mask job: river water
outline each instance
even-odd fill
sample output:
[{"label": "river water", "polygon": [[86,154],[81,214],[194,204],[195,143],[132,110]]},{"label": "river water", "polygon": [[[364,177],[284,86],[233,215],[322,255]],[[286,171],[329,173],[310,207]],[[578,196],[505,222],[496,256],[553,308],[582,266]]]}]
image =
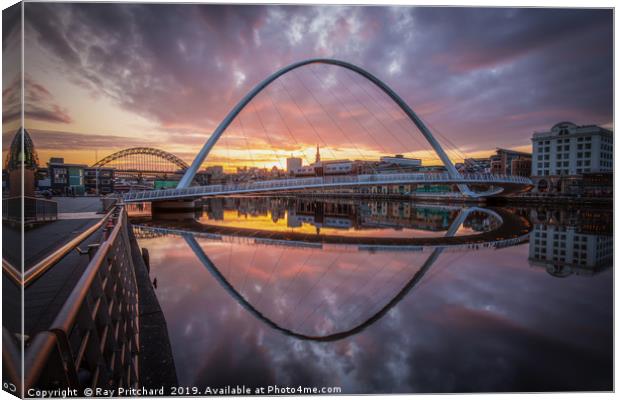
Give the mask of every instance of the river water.
[{"label": "river water", "polygon": [[463,206],[346,199],[228,198],[205,200],[202,208],[193,213],[151,216],[148,205],[134,207],[130,215],[141,247],[150,250],[151,278],[157,280],[156,293],[165,315],[180,385],[224,388],[228,386],[339,387],[343,393],[363,393],[612,390],[613,344],[613,246],[611,210]]}]

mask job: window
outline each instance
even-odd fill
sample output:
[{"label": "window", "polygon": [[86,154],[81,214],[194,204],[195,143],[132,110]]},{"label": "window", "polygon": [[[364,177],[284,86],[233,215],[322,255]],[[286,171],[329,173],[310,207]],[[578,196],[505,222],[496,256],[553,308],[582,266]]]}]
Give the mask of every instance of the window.
[{"label": "window", "polygon": [[583,156],[583,152],[579,152],[577,155],[578,158],[582,158]]},{"label": "window", "polygon": [[570,145],[565,145],[564,148],[565,151],[569,151],[570,147]]},{"label": "window", "polygon": [[577,148],[578,150],[582,150],[583,148],[583,144],[578,144]]},{"label": "window", "polygon": [[585,152],[584,154],[586,158],[592,157],[591,156],[591,152]]}]

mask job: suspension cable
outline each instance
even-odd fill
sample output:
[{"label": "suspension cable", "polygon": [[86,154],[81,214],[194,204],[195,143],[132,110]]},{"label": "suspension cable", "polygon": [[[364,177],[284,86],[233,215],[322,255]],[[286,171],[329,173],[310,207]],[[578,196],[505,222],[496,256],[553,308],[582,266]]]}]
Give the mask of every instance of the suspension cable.
[{"label": "suspension cable", "polygon": [[[354,115],[346,104],[346,103],[341,100],[336,91],[334,93],[334,97],[344,108],[350,116],[368,135],[375,143],[377,145],[381,148],[384,154],[389,154],[383,145],[378,141],[374,137],[365,125],[360,122],[358,118]],[[320,84],[323,89],[324,87],[324,82],[322,82],[316,74],[314,70],[311,66],[307,67],[312,71],[313,75]],[[403,167],[397,164],[397,168],[403,173]]]}]

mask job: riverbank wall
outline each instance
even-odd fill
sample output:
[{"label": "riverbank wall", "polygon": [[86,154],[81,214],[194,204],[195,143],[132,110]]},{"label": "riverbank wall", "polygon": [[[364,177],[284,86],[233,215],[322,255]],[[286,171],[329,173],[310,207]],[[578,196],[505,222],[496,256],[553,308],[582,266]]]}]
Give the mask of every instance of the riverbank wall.
[{"label": "riverbank wall", "polygon": [[164,395],[172,395],[171,388],[178,386],[178,382],[166,321],[153,287],[149,274],[149,270],[147,266],[130,223],[129,224],[129,238],[138,287],[139,297],[139,339],[140,343],[139,366],[139,380],[141,387],[148,389],[157,389],[164,388]]}]

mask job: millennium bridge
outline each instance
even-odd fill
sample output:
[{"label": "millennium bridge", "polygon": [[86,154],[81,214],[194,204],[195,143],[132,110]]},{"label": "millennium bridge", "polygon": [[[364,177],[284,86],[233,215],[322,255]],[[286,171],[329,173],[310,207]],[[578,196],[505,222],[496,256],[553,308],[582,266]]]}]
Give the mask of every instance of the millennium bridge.
[{"label": "millennium bridge", "polygon": [[[439,142],[424,122],[400,96],[381,80],[369,72],[353,64],[335,59],[316,58],[294,63],[277,71],[258,84],[237,103],[221,122],[200,150],[175,189],[128,193],[123,200],[127,202],[184,200],[212,195],[229,195],[245,193],[276,192],[337,187],[356,187],[368,185],[393,184],[400,183],[404,184],[429,183],[435,184],[446,183],[456,184],[462,195],[468,198],[481,198],[527,190],[532,186],[532,181],[525,177],[482,174],[462,175],[458,171]],[[390,98],[419,130],[424,138],[430,145],[448,172],[439,174],[381,174],[350,176],[305,178],[260,181],[230,185],[191,186],[198,171],[212,149],[232,122],[257,95],[280,77],[294,70],[312,64],[323,64],[336,66],[354,72],[372,83]],[[484,185],[489,187],[487,191],[477,192],[471,189],[469,185]]]}]

